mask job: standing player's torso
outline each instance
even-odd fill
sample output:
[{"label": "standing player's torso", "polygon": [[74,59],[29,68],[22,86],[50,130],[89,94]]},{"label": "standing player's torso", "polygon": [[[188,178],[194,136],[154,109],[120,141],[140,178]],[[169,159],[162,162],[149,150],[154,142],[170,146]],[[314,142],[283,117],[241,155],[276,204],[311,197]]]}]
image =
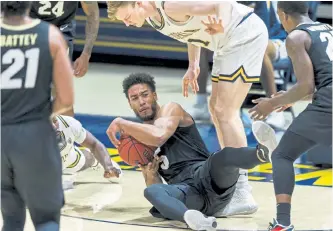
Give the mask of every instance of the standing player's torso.
[{"label": "standing player's torso", "polygon": [[74,20],[77,8],[78,8],[78,2],[76,1],[33,1],[32,7],[31,9],[30,16],[33,18],[38,18],[42,20],[53,24],[59,27],[63,26],[70,23]]},{"label": "standing player's torso", "polygon": [[1,120],[2,124],[10,124],[24,122],[32,120],[44,119],[48,119],[51,113],[51,102],[50,98],[51,92],[51,86],[53,75],[53,62],[50,51],[49,38],[49,24],[36,19],[27,25],[16,26],[12,26],[1,23],[1,110],[2,116]]},{"label": "standing player's torso", "polygon": [[227,41],[229,36],[232,31],[239,23],[245,15],[252,11],[252,9],[241,4],[230,2],[222,2],[219,4],[222,17],[222,21],[224,28],[224,32],[213,36],[205,32],[206,27],[202,24],[201,20],[202,21],[208,22],[208,16],[195,16],[191,17],[185,22],[181,22],[181,23],[173,21],[170,17],[168,17],[164,10],[164,6],[165,2],[155,2],[157,9],[161,19],[161,22],[158,22],[151,18],[147,18],[147,22],[158,31],[168,36],[184,43],[191,43],[197,46],[201,46],[214,51],[222,47]]},{"label": "standing player's torso", "polygon": [[315,79],[315,83],[317,90],[323,87],[327,86],[332,85],[332,72],[333,50],[333,33],[331,25],[320,23],[316,23],[314,24],[303,24],[299,25],[296,29],[306,31],[310,35],[311,39],[311,45],[308,51],[308,53],[312,62],[314,71]]}]

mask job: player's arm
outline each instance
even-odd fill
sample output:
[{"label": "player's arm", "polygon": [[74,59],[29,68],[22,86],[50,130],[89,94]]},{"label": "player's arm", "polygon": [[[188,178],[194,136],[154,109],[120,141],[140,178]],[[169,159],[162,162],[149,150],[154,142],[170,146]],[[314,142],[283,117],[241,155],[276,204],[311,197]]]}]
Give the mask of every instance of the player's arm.
[{"label": "player's arm", "polygon": [[141,168],[145,181],[147,187],[153,184],[163,184],[162,178],[161,177],[158,172],[159,167],[162,159],[160,158],[162,157],[155,156],[155,157],[152,162],[145,166],[138,166]]},{"label": "player's arm", "polygon": [[98,2],[96,1],[81,1],[81,4],[84,11],[87,16],[86,26],[85,31],[85,36],[86,36],[84,49],[83,50],[83,54],[85,54],[89,56],[90,57],[94,43],[95,43],[98,34],[99,26],[99,11]]},{"label": "player's arm", "polygon": [[193,45],[193,44],[188,43],[187,45],[188,47],[188,54],[189,64],[189,68],[193,68],[194,69],[199,66],[200,60],[201,47]]},{"label": "player's arm", "polygon": [[87,148],[91,150],[92,153],[96,159],[103,167],[106,171],[111,167],[113,167],[113,165],[108,152],[105,146],[92,134],[88,131],[86,129],[86,137],[82,143],[81,144],[82,146]]},{"label": "player's arm", "polygon": [[140,142],[150,146],[159,147],[162,145],[173,135],[184,115],[184,111],[180,105],[175,103],[170,103],[161,108],[160,117],[156,120],[155,120],[154,124],[146,124],[138,123],[122,119],[120,119],[119,124],[120,129],[124,131],[124,133],[132,136]]},{"label": "player's arm", "polygon": [[163,182],[161,176],[160,177],[159,173],[155,173],[157,174],[149,175],[144,176],[145,182],[147,187],[154,184],[163,184]]},{"label": "player's arm", "polygon": [[53,59],[53,82],[55,89],[55,100],[53,106],[53,114],[62,114],[73,106],[74,102],[73,76],[73,73],[70,62],[67,52],[67,45],[59,29],[52,25],[50,25],[49,33],[50,43],[50,49],[51,55]]},{"label": "player's arm", "polygon": [[271,99],[271,102],[274,108],[279,107],[285,105],[294,103],[312,94],[315,90],[314,77],[313,65],[309,56],[307,50],[311,43],[311,38],[306,32],[297,30],[288,35],[286,42],[286,46],[289,57],[291,58],[295,74],[297,80],[296,84],[287,91],[282,94]]}]

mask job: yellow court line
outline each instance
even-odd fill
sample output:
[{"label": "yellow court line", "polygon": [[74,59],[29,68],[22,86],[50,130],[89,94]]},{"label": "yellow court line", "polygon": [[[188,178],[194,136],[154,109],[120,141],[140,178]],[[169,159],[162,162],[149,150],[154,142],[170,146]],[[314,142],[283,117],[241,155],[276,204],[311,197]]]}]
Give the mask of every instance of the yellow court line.
[{"label": "yellow court line", "polygon": [[[124,48],[133,49],[152,50],[157,51],[161,51],[180,52],[187,52],[187,48],[185,47],[175,47],[159,45],[158,45],[139,44],[120,42],[114,42],[100,41],[96,41],[93,46],[110,47]],[[85,44],[85,40],[80,39],[76,39],[74,44],[83,45]]]}]

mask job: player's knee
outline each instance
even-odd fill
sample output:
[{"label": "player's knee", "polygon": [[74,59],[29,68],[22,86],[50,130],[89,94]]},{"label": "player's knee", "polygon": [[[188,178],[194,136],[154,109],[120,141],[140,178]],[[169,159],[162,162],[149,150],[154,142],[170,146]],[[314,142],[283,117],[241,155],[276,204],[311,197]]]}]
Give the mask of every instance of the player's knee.
[{"label": "player's knee", "polygon": [[216,98],[211,97],[209,100],[209,109],[212,117],[215,117],[215,112]]},{"label": "player's knee", "polygon": [[158,184],[154,184],[152,185],[151,185],[146,188],[145,188],[144,192],[144,196],[147,200],[151,202],[153,200],[159,195],[164,192],[163,191],[163,189],[162,191]]},{"label": "player's knee", "polygon": [[213,154],[211,158],[212,158],[211,163],[211,169],[217,170],[215,169],[221,169],[221,166],[227,166],[231,167],[235,166],[234,156],[232,152],[233,152],[233,148],[227,147],[226,147],[221,150]]},{"label": "player's knee", "polygon": [[228,156],[224,154],[226,153],[227,148],[225,148],[217,152],[213,153],[211,159],[212,157],[211,165],[212,163],[212,168],[217,167],[219,168],[220,167],[222,162],[224,162],[226,157]]},{"label": "player's knee", "polygon": [[154,196],[156,194],[158,190],[157,189],[154,185],[150,185],[152,186],[147,186],[149,187],[145,188],[144,193],[144,197],[148,200],[150,201]]},{"label": "player's knee", "polygon": [[283,150],[279,147],[277,147],[272,154],[271,158],[272,162],[273,166],[274,165],[280,161],[286,162],[286,161],[290,162],[294,162],[296,160],[293,158],[289,155],[288,156],[288,152],[287,150]]},{"label": "player's knee", "polygon": [[239,113],[239,109],[237,109],[232,107],[217,105],[217,103],[214,107],[214,112],[216,119],[220,122],[225,123],[229,123],[233,121],[234,119],[238,119],[240,115]]}]

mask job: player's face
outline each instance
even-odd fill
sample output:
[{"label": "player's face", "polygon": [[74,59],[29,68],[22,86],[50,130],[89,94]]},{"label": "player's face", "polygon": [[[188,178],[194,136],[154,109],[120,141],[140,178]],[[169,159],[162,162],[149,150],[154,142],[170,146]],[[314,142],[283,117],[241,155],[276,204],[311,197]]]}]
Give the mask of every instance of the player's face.
[{"label": "player's face", "polygon": [[148,121],[153,120],[156,114],[157,102],[157,97],[156,93],[151,91],[151,90],[147,84],[137,84],[128,89],[128,93],[129,103],[132,109],[135,113],[137,117],[141,119],[143,121]]},{"label": "player's face", "polygon": [[279,7],[277,13],[278,13],[279,19],[285,30],[285,31],[289,33],[291,31],[290,26],[290,17],[287,16],[289,15],[286,15]]},{"label": "player's face", "polygon": [[126,26],[131,26],[142,27],[145,21],[145,11],[143,7],[142,6],[142,2],[136,2],[134,6],[131,4],[126,5],[119,8],[116,14],[116,18],[124,22]]}]

